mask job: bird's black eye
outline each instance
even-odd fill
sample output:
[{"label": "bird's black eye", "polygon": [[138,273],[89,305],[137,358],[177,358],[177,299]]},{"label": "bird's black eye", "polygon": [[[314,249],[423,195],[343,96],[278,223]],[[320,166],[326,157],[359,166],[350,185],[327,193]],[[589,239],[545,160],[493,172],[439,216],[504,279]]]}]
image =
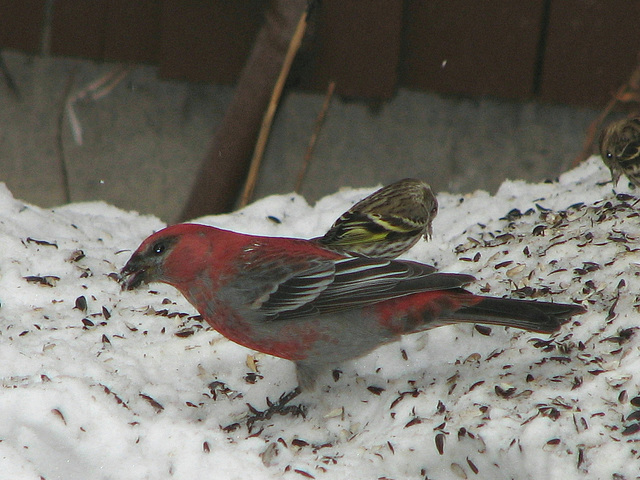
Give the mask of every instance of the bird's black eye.
[{"label": "bird's black eye", "polygon": [[612,159],[613,158],[613,154],[609,152],[607,152],[606,156],[608,159]]},{"label": "bird's black eye", "polygon": [[164,253],[166,249],[166,246],[164,242],[158,242],[154,244],[152,248],[152,252],[156,255],[160,255]]}]

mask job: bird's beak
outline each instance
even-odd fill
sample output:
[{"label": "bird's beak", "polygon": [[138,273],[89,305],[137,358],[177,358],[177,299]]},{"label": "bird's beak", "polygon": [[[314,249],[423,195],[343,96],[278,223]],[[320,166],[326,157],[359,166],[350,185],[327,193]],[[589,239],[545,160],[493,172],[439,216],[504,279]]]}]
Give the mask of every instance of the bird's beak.
[{"label": "bird's beak", "polygon": [[123,290],[132,290],[138,287],[142,284],[148,282],[149,274],[149,266],[141,259],[139,255],[134,254],[120,272],[120,279]]}]

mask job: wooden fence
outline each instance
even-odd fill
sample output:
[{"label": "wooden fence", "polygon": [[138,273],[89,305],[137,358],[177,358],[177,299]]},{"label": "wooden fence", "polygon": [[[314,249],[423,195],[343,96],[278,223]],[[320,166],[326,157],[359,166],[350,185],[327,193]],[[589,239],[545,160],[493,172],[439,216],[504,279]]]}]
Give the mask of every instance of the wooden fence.
[{"label": "wooden fence", "polygon": [[[324,90],[329,80],[336,80],[339,95],[383,99],[392,96],[398,87],[472,96],[486,95],[511,99],[538,99],[542,101],[601,107],[617,87],[626,80],[636,64],[640,45],[640,0],[491,0],[323,0],[312,18],[312,37],[302,48],[292,79],[300,88]],[[266,0],[0,0],[0,46],[30,53],[158,65],[160,76],[204,82],[231,83],[237,78],[263,19]]]}]

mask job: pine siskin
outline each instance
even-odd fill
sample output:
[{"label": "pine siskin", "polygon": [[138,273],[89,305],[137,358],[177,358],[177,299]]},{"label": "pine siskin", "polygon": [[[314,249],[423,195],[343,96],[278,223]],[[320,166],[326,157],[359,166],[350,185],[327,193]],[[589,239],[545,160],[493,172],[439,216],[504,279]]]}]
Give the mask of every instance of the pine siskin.
[{"label": "pine siskin", "polygon": [[635,186],[640,187],[640,116],[635,118],[625,119],[612,123],[603,130],[600,137],[600,153],[605,164],[610,169],[613,183],[615,188],[621,175],[623,172]]},{"label": "pine siskin", "polygon": [[427,239],[432,235],[431,224],[438,211],[438,203],[429,185],[421,181],[413,179],[405,179],[384,187],[357,203],[338,218],[325,235],[314,240],[326,248],[343,253],[358,256],[389,258],[394,258],[410,249],[423,235]]}]

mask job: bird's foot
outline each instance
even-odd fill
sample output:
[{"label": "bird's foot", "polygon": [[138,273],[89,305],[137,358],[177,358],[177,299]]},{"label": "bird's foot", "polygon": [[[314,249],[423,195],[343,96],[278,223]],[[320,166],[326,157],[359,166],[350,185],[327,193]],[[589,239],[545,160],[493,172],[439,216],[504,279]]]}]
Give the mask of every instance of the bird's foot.
[{"label": "bird's foot", "polygon": [[247,404],[251,413],[246,423],[250,432],[255,422],[267,420],[271,419],[275,414],[284,415],[302,416],[304,418],[306,415],[306,410],[304,406],[300,405],[289,405],[289,403],[301,393],[299,386],[290,392],[281,395],[277,402],[272,402],[268,397],[266,401],[267,401],[268,408],[262,411],[257,410],[256,408],[249,404]]}]

